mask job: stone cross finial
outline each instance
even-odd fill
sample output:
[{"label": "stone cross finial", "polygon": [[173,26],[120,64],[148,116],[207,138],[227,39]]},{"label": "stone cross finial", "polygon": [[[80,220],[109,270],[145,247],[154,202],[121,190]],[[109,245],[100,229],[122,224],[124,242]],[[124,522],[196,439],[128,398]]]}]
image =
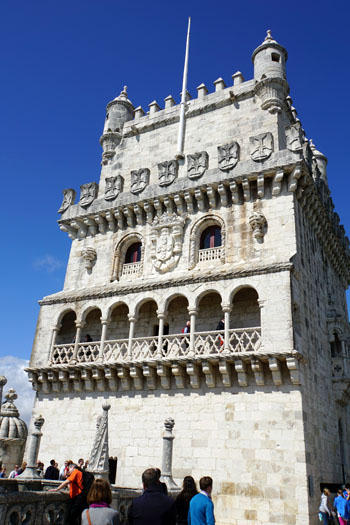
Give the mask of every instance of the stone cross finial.
[{"label": "stone cross finial", "polygon": [[175,423],[174,418],[168,417],[164,422],[165,431],[163,435],[163,449],[162,468],[162,472],[161,481],[166,483],[166,484],[169,489],[178,488],[172,477],[172,463],[173,443],[174,437],[172,433]]},{"label": "stone cross finial", "polygon": [[173,418],[168,418],[164,421],[164,425],[166,430],[167,431],[171,433],[174,427],[175,423],[175,422]]},{"label": "stone cross finial", "polygon": [[94,474],[98,478],[108,479],[108,461],[109,457],[108,436],[108,412],[111,406],[107,401],[102,404],[103,414],[97,417],[96,432],[89,460],[89,465],[88,470]]},{"label": "stone cross finial", "polygon": [[268,31],[267,29],[267,34],[265,38],[265,41],[271,41],[272,39],[271,32],[270,28]]},{"label": "stone cross finial", "polygon": [[7,402],[13,403],[18,397],[16,391],[12,388],[10,388],[5,396],[4,396]]},{"label": "stone cross finial", "polygon": [[41,429],[45,421],[42,415],[40,415],[35,418],[33,422],[34,428],[31,433],[29,442],[27,448],[27,466],[23,473],[18,476],[22,479],[41,479],[41,477],[38,473],[36,465],[37,465],[39,451],[42,434]]}]

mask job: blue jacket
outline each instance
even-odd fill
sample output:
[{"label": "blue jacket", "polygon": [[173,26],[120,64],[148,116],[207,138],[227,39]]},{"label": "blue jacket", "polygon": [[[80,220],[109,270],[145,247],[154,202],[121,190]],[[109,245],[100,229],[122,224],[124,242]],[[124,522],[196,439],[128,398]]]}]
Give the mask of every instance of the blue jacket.
[{"label": "blue jacket", "polygon": [[190,502],[190,506],[188,516],[188,525],[215,525],[214,511],[214,507],[213,503],[209,497],[201,493],[199,493],[192,498]]},{"label": "blue jacket", "polygon": [[343,497],[341,496],[337,496],[334,500],[333,505],[336,509],[340,516],[344,519],[348,519],[349,515],[349,511],[348,510],[349,506],[349,502]]}]

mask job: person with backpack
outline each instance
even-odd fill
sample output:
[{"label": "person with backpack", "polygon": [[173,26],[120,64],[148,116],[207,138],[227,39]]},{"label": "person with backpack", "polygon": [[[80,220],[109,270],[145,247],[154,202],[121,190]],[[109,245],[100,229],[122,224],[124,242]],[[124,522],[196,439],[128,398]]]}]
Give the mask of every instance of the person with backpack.
[{"label": "person with backpack", "polygon": [[68,486],[69,486],[70,505],[69,503],[67,522],[70,525],[80,525],[81,521],[81,515],[84,509],[88,508],[87,499],[87,495],[94,480],[93,474],[85,470],[80,469],[75,463],[71,463],[69,467],[67,479],[60,484],[57,488],[49,490],[52,492],[57,492]]}]

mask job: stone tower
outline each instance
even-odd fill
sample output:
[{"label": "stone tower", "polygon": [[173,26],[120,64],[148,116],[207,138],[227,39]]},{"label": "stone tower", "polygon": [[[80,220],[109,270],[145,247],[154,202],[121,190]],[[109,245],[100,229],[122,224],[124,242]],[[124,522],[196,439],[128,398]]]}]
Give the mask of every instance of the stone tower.
[{"label": "stone tower", "polygon": [[87,457],[93,442],[95,418],[103,401],[111,405],[109,420],[109,451],[118,458],[117,485],[139,486],[142,469],[160,464],[162,421],[171,416],[176,422],[172,476],[179,486],[184,475],[211,475],[215,481],[214,492],[217,523],[297,524],[316,523],[320,483],[342,483],[350,473],[348,435],[349,427],[349,332],[345,296],[349,280],[349,244],[331,200],[326,171],[327,160],[306,137],[290,96],[286,75],[287,51],[269,34],[253,54],[254,78],[245,82],[240,72],[233,74],[233,85],[227,86],[222,78],[216,80],[211,94],[203,83],[198,86],[196,98],[187,97],[184,159],[176,158],[179,108],[169,94],[163,109],[153,100],[147,114],[129,101],[126,88],[109,104],[101,142],[103,149],[100,181],[82,184],[78,203],[74,203],[75,189],[65,189],[59,226],[73,241],[63,290],[43,299],[28,374],[37,393],[34,413],[41,413],[46,419],[40,455],[42,460]]}]

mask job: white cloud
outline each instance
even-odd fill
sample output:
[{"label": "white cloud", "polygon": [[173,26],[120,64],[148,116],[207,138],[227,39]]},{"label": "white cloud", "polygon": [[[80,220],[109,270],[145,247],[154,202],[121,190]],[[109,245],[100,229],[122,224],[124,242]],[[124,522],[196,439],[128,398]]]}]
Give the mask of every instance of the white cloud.
[{"label": "white cloud", "polygon": [[34,392],[28,380],[28,376],[24,370],[28,365],[30,361],[12,356],[5,356],[0,358],[0,375],[4,375],[7,379],[7,383],[4,388],[3,395],[3,402],[5,401],[4,396],[7,392],[9,388],[14,388],[19,398],[15,400],[15,404],[20,412],[20,416],[28,425],[30,420],[34,401]]},{"label": "white cloud", "polygon": [[36,259],[33,264],[34,268],[38,269],[39,270],[44,270],[48,273],[52,273],[59,269],[63,266],[63,262],[54,256],[49,254],[48,254]]}]

